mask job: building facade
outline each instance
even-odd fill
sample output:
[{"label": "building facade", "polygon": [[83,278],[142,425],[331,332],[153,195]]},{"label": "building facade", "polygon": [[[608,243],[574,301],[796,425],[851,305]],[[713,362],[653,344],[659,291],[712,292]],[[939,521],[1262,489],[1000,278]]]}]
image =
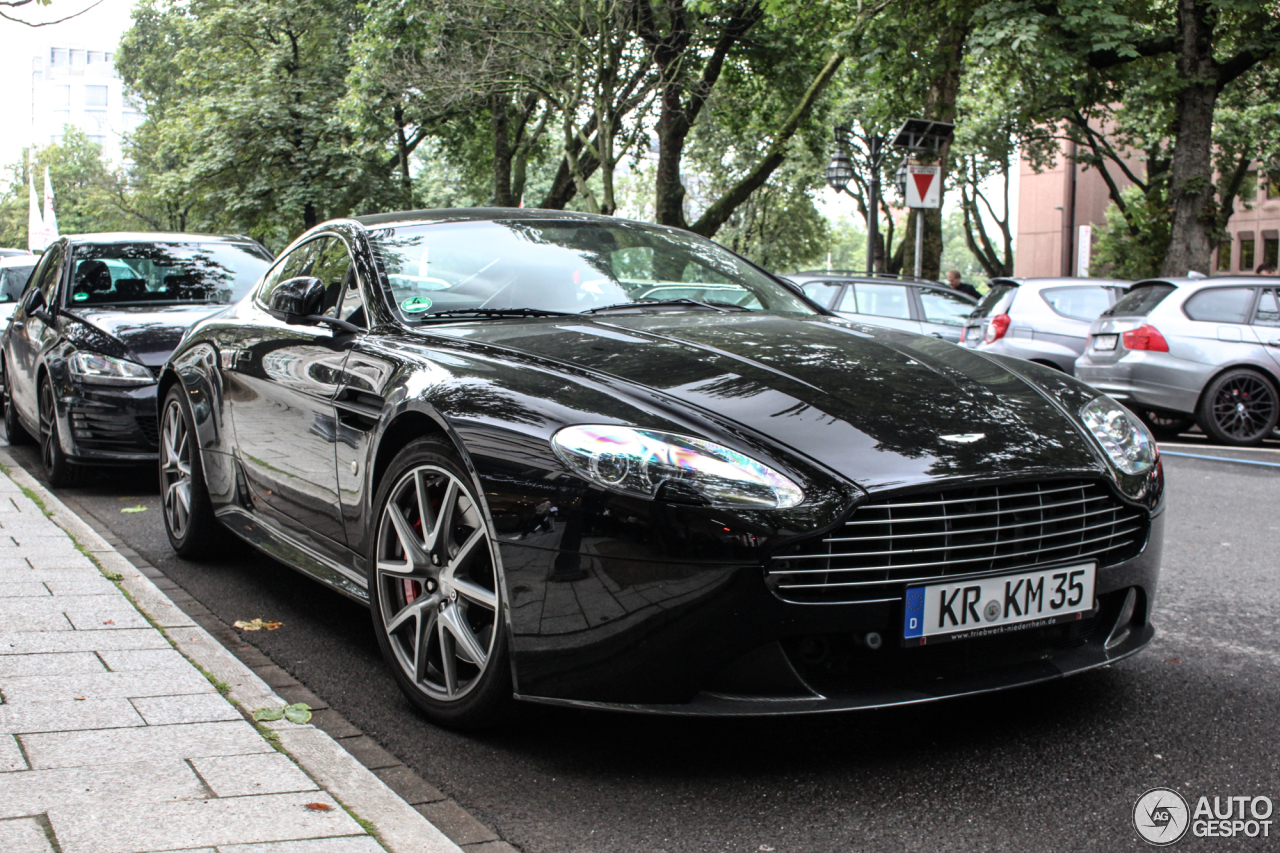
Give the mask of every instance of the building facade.
[{"label": "building facade", "polygon": [[[1102,274],[1091,268],[1092,245],[1098,228],[1106,224],[1106,210],[1111,202],[1106,184],[1097,169],[1081,167],[1070,158],[1070,149],[1057,157],[1050,168],[1037,174],[1025,160],[1020,164],[1015,262],[1015,276],[1026,277]],[[1213,269],[1199,271],[1211,274],[1250,273],[1265,262],[1275,265],[1280,259],[1280,173],[1259,176],[1252,173],[1228,223],[1228,238],[1221,244],[1212,262]],[[1142,162],[1136,158],[1127,165],[1137,174],[1142,170]],[[1116,177],[1121,189],[1130,183],[1121,176]]]},{"label": "building facade", "polygon": [[113,50],[63,45],[53,45],[31,59],[30,142],[39,145],[60,142],[67,124],[80,129],[94,142],[101,144],[108,159],[119,161],[123,136],[136,128],[143,118],[141,110],[125,96],[123,84],[114,68]]}]

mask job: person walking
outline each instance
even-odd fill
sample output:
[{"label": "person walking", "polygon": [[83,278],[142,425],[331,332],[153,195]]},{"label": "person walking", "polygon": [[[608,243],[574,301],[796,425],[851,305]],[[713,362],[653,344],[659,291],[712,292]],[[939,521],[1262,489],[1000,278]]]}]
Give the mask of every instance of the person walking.
[{"label": "person walking", "polygon": [[981,294],[971,285],[962,281],[959,270],[952,269],[947,272],[946,277],[946,282],[951,288],[967,295],[975,299],[979,299]]}]

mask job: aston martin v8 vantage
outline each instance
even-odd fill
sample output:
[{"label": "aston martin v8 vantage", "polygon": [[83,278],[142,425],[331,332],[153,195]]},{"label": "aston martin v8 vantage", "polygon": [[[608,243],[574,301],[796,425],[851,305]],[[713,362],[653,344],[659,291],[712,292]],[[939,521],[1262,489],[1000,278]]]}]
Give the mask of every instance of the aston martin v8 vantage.
[{"label": "aston martin v8 vantage", "polygon": [[682,231],[605,217],[553,211],[478,209],[384,214],[322,223],[291,244],[244,300],[190,329],[159,376],[160,472],[167,534],[178,553],[198,557],[222,526],[307,575],[368,604],[383,653],[402,690],[431,720],[464,728],[492,724],[514,700],[674,714],[778,714],[840,710],[933,700],[1056,678],[1117,661],[1148,644],[1163,541],[1163,476],[1158,450],[1146,428],[1122,406],[1069,376],[1035,365],[838,317],[717,244]]}]

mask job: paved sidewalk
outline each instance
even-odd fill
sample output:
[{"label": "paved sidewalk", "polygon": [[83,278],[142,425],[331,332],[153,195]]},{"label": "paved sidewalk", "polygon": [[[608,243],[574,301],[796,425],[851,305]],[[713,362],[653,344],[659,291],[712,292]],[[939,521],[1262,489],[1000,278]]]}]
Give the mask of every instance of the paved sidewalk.
[{"label": "paved sidewalk", "polygon": [[284,700],[180,611],[149,580],[0,452],[9,474],[0,473],[0,852],[5,853],[147,853],[176,850],[227,853],[457,853],[460,849],[317,727],[283,721],[255,725],[248,717],[254,709],[283,707]]}]

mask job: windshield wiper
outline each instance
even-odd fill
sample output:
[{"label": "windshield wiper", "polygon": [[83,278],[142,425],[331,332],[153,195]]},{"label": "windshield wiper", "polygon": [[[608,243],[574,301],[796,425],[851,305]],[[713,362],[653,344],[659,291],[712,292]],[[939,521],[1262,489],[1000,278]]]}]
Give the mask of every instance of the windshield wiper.
[{"label": "windshield wiper", "polygon": [[676,307],[693,306],[724,313],[731,310],[742,311],[752,310],[743,306],[717,301],[701,301],[688,298],[676,298],[661,300],[645,300],[615,304],[588,310],[581,313],[592,314],[623,310],[636,310],[651,307]]},{"label": "windshield wiper", "polygon": [[573,313],[532,308],[508,308],[500,309],[478,308],[455,309],[425,314],[422,319],[454,317],[501,318],[568,316],[575,316]]}]

